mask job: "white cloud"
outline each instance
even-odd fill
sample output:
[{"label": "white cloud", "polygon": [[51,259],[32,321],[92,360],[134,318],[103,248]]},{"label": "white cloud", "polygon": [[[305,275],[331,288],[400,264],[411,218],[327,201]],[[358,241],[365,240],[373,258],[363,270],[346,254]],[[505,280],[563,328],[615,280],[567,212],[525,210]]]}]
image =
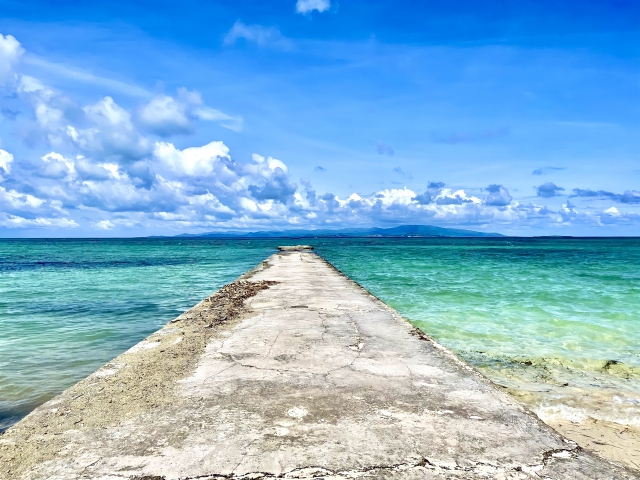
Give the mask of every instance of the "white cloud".
[{"label": "white cloud", "polygon": [[175,173],[179,175],[192,175],[206,176],[212,174],[216,167],[216,163],[222,158],[229,159],[229,150],[224,143],[220,141],[215,141],[201,147],[192,147],[182,150],[176,149],[172,143],[156,142],[154,149],[154,157]]},{"label": "white cloud", "polygon": [[133,124],[131,114],[114,102],[113,98],[106,96],[97,103],[83,107],[87,121],[93,124],[90,128],[77,129],[72,126],[67,126],[66,133],[68,137],[82,152],[101,155],[105,158],[115,157],[125,161],[132,161],[143,157],[151,153],[152,143],[137,131]]},{"label": "white cloud", "polygon": [[49,229],[54,228],[77,228],[81,226],[74,220],[65,218],[50,218],[38,217],[31,219],[26,218],[16,215],[5,215],[0,217],[0,226],[12,228],[23,228],[28,227],[45,228]]},{"label": "white cloud", "polygon": [[90,84],[102,86],[115,91],[129,95],[139,97],[149,97],[153,94],[137,85],[95,75],[76,68],[48,61],[31,54],[23,60],[27,64],[35,66],[64,77]]},{"label": "white cloud", "polygon": [[35,111],[36,120],[40,127],[46,130],[55,130],[60,128],[64,114],[62,110],[57,108],[52,107],[41,102],[36,108]]},{"label": "white cloud", "polygon": [[210,121],[216,121],[223,127],[236,132],[241,132],[243,125],[243,118],[239,116],[230,116],[218,110],[206,106],[196,108],[192,111],[194,116],[201,120]]},{"label": "white cloud", "polygon": [[266,27],[259,25],[246,25],[238,19],[225,37],[224,41],[224,45],[234,45],[239,39],[243,39],[249,42],[255,43],[258,47],[273,47],[285,49],[289,49],[293,46],[292,42],[287,38],[275,27]]},{"label": "white cloud", "polygon": [[319,12],[323,12],[327,10],[331,7],[330,0],[297,0],[296,6],[296,10],[298,13],[305,14],[311,12],[315,10]]},{"label": "white cloud", "polygon": [[11,211],[18,209],[37,209],[45,203],[45,200],[36,197],[30,194],[24,194],[12,189],[8,190],[0,186],[0,205],[4,204],[4,208],[0,208],[0,210]]},{"label": "white cloud", "polygon": [[186,105],[177,101],[172,97],[165,95],[161,95],[151,100],[148,104],[143,107],[140,113],[140,120],[155,133],[162,136],[167,136],[178,133],[190,133],[193,129],[193,125],[187,115],[187,110]]},{"label": "white cloud", "polygon": [[288,167],[281,161],[272,157],[265,157],[258,154],[253,154],[252,157],[253,163],[247,165],[244,169],[245,172],[255,177],[261,177],[267,179],[279,168],[285,173],[288,173]]},{"label": "white cloud", "polygon": [[24,52],[24,50],[14,36],[0,34],[0,86],[16,79],[15,67],[19,62]]},{"label": "white cloud", "polygon": [[619,210],[615,207],[612,206],[604,211],[604,213],[609,214],[607,215],[619,216],[620,214]]},{"label": "white cloud", "polygon": [[243,121],[242,117],[228,115],[220,111],[204,105],[201,96],[198,92],[190,91],[184,88],[179,88],[177,98],[166,95],[160,95],[154,98],[139,111],[139,121],[151,132],[163,137],[179,134],[191,133],[195,128],[195,120],[212,121],[218,122],[223,127],[237,132],[241,131]]},{"label": "white cloud", "polygon": [[94,228],[101,230],[109,230],[114,228],[115,224],[108,220],[102,220],[93,224]]},{"label": "white cloud", "polygon": [[46,177],[60,179],[66,181],[72,180],[76,175],[75,165],[74,161],[66,158],[61,154],[54,152],[50,152],[41,158],[44,163],[44,168],[41,174]]},{"label": "white cloud", "polygon": [[[11,170],[11,164],[14,160],[14,156],[10,153],[4,150],[0,149],[0,168],[2,171],[1,173],[9,174]],[[0,175],[0,179],[2,178]]]},{"label": "white cloud", "polygon": [[131,120],[131,115],[124,109],[117,105],[111,97],[107,96],[95,104],[87,106],[83,109],[87,115],[87,117],[100,127],[109,127],[116,126],[121,127],[127,130],[133,130],[133,126]]},{"label": "white cloud", "polygon": [[486,205],[497,206],[506,206],[510,204],[512,200],[512,198],[508,191],[504,186],[496,184],[491,184],[486,189],[489,193],[485,201]]},{"label": "white cloud", "polygon": [[437,194],[433,198],[436,204],[441,205],[461,205],[467,203],[481,204],[481,200],[474,196],[468,196],[464,190],[460,190],[454,191],[448,188],[441,188]]},{"label": "white cloud", "polygon": [[[29,158],[0,150],[0,172],[3,182],[0,188],[0,226],[26,228],[74,228],[80,226],[101,230],[120,228],[151,228],[181,231],[206,228],[263,229],[414,223],[472,227],[481,225],[498,230],[500,226],[560,228],[575,225],[593,226],[640,225],[640,215],[631,210],[639,204],[640,192],[630,191],[620,194],[600,190],[574,189],[570,199],[597,199],[601,208],[580,208],[568,203],[557,210],[535,204],[521,204],[513,199],[506,186],[495,184],[484,189],[486,197],[479,199],[481,189],[450,188],[439,182],[430,182],[423,193],[405,188],[382,189],[372,193],[316,193],[309,180],[293,181],[291,173],[296,170],[277,158],[255,154],[248,159],[235,160],[222,140],[180,148],[167,141],[156,141],[144,131],[164,136],[193,131],[197,121],[214,121],[229,129],[240,130],[243,120],[205,105],[199,93],[182,88],[174,95],[157,95],[136,111],[121,106],[109,95],[90,105],[79,105],[63,93],[47,86],[37,79],[15,71],[21,52],[19,44],[10,37],[0,37],[0,68],[17,75],[9,87],[17,101],[32,109],[32,119],[22,123],[30,137],[25,139],[38,153]],[[264,46],[291,46],[277,29],[236,22],[224,43],[231,44],[242,39]],[[329,2],[302,2],[309,11],[329,8]],[[398,167],[395,171],[406,178],[411,176]]]},{"label": "white cloud", "polygon": [[33,77],[25,75],[21,75],[20,82],[18,89],[19,91],[27,93],[44,92],[46,97],[50,97],[53,93],[52,89],[47,89],[40,81]]},{"label": "white cloud", "polygon": [[[18,72],[15,84],[10,85],[10,92],[17,101],[32,109],[31,121],[26,114],[18,132],[24,142],[32,147],[53,149],[66,159],[66,163],[53,156],[44,158],[38,174],[42,178],[72,180],[74,174],[70,168],[75,164],[76,176],[82,181],[99,182],[113,178],[113,173],[124,173],[135,188],[142,186],[148,189],[153,185],[155,173],[152,162],[154,143],[151,139],[141,133],[140,128],[162,136],[193,131],[198,121],[213,121],[228,129],[239,132],[242,128],[242,117],[230,115],[205,105],[199,93],[179,88],[176,96],[159,95],[152,99],[135,114],[120,105],[109,95],[95,103],[83,106],[78,104],[62,93],[49,87],[38,79]],[[14,59],[23,53],[18,43],[12,36],[0,38],[0,64],[14,66]],[[0,173],[5,177],[9,168],[9,158],[3,155]],[[68,160],[79,155],[83,158],[76,161]],[[105,165],[118,165],[116,169],[108,169]],[[48,190],[55,189],[52,184],[46,183]],[[67,194],[68,199],[74,195]]]}]

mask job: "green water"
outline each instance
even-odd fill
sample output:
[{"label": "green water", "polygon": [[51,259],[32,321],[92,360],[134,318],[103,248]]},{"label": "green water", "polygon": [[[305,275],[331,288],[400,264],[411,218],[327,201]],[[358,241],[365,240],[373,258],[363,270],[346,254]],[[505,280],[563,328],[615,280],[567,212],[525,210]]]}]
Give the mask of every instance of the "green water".
[{"label": "green water", "polygon": [[504,239],[454,239],[371,241],[364,239],[344,243],[334,242],[320,248],[320,252],[331,262],[438,341],[478,368],[496,383],[507,388],[536,411],[542,419],[554,421],[580,421],[591,418],[640,427],[640,239]]},{"label": "green water", "polygon": [[121,353],[226,283],[230,282],[271,254],[277,242],[243,241],[229,242],[188,240],[0,240],[0,430],[14,423],[37,406],[94,371],[100,366]]},{"label": "green water", "polygon": [[[507,239],[314,239],[316,251],[428,333],[535,408],[542,418],[562,417],[577,421],[590,416],[628,425],[640,425],[640,239]],[[107,362],[216,289],[268,257],[282,240],[225,241],[192,239],[131,239],[121,240],[0,240],[0,429],[9,426],[37,406]]]}]

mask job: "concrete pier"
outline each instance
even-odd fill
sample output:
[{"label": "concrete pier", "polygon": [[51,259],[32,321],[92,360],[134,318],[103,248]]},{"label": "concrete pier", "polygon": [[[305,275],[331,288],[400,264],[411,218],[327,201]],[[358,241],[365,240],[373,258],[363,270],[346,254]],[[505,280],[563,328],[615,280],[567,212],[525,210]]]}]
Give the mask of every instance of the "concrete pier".
[{"label": "concrete pier", "polygon": [[270,257],[259,268],[211,296],[121,356],[39,408],[0,437],[0,479],[270,479],[275,478],[370,479],[614,479],[637,478],[637,473],[606,462],[563,438],[462,361],[410,325],[394,311],[309,251],[285,250]]}]

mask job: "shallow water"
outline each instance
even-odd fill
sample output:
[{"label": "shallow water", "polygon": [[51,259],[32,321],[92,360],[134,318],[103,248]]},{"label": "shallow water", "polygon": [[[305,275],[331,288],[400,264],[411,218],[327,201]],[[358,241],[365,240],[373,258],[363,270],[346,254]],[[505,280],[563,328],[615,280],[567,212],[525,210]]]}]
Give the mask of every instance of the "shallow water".
[{"label": "shallow water", "polygon": [[480,369],[496,383],[507,388],[549,423],[576,422],[592,419],[640,428],[640,239],[496,239],[455,239],[368,241],[330,242],[318,249],[327,259],[437,340]]},{"label": "shallow water", "polygon": [[[597,419],[636,427],[640,425],[640,239],[489,239],[313,239],[319,253],[432,336],[529,404],[546,421]],[[226,284],[268,256],[282,240],[227,241],[192,239],[132,239],[116,240],[0,240],[0,429],[8,427],[35,407],[104,364],[219,287]]]},{"label": "shallow water", "polygon": [[121,240],[0,240],[0,430],[8,427],[37,406],[94,371],[223,285],[233,280],[271,254],[277,242],[243,241],[230,242],[190,240],[128,239]]}]

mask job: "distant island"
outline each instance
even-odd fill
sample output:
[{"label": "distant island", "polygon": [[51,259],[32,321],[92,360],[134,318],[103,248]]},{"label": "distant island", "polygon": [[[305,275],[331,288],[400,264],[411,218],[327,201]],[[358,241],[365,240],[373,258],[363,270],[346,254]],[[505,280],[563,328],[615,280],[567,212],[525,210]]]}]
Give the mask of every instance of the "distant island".
[{"label": "distant island", "polygon": [[377,238],[381,237],[390,238],[413,238],[436,237],[502,237],[503,235],[496,233],[488,233],[462,229],[445,228],[426,225],[405,225],[391,228],[357,228],[333,230],[329,229],[319,230],[295,230],[273,231],[243,232],[232,231],[226,232],[214,232],[191,234],[183,233],[176,237],[198,237],[235,239],[248,238],[366,238],[370,237]]}]

